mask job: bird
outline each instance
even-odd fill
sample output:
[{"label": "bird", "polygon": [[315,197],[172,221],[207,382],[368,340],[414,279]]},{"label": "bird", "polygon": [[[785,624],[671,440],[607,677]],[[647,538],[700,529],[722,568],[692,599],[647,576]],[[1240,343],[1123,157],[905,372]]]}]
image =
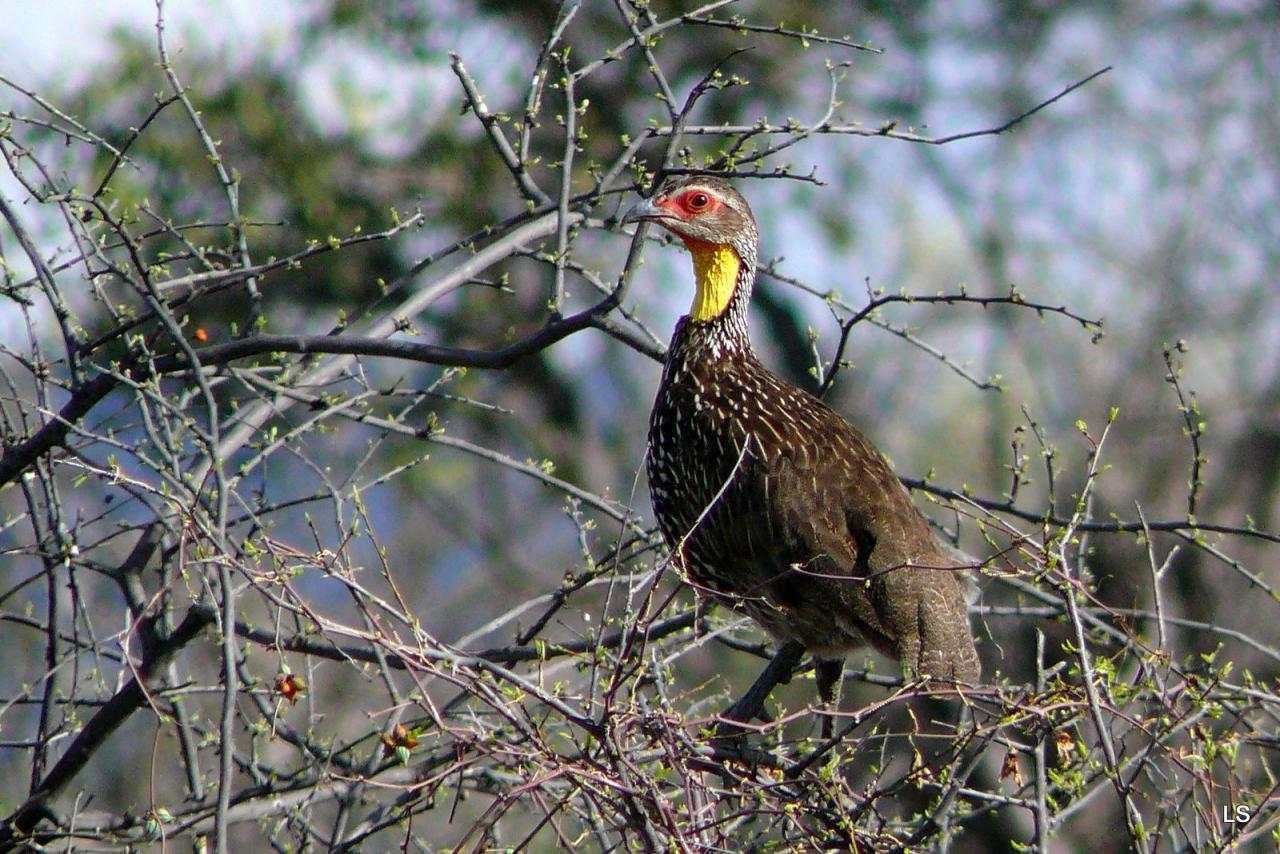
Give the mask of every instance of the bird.
[{"label": "bird", "polygon": [[692,256],[695,291],[690,311],[678,320],[668,348],[648,427],[647,474],[655,519],[677,567],[699,593],[746,613],[776,641],[777,655],[752,687],[723,717],[740,722],[761,714],[767,695],[810,653],[821,700],[832,703],[848,652],[869,646],[899,661],[905,676],[975,685],[981,671],[967,612],[968,584],[953,547],[939,539],[889,464],[867,437],[820,399],[771,372],[754,352],[748,329],[748,309],[756,274],[759,228],[747,201],[727,180],[713,175],[692,174],[673,177],[623,215],[622,223],[654,223],[681,239]]}]

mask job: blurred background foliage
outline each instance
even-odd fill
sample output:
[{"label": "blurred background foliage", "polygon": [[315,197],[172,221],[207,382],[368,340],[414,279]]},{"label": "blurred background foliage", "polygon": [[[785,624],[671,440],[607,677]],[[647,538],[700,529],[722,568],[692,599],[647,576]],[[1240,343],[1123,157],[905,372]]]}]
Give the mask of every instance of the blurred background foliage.
[{"label": "blurred background foliage", "polygon": [[[1069,513],[1090,453],[1074,422],[1099,428],[1119,406],[1095,500],[1096,518],[1185,519],[1193,450],[1162,352],[1184,340],[1175,360],[1204,429],[1197,520],[1274,531],[1280,528],[1280,8],[1269,2],[1046,3],[1042,2],[813,3],[743,0],[720,11],[721,19],[839,34],[884,52],[703,24],[673,27],[651,43],[679,101],[716,64],[746,45],[724,68],[751,81],[706,96],[692,117],[696,124],[814,121],[826,106],[829,63],[846,63],[837,117],[935,136],[994,127],[1106,64],[1114,70],[1007,133],[935,146],[868,137],[816,136],[767,162],[823,181],[741,181],[762,223],[762,256],[781,274],[860,306],[871,289],[1023,296],[1106,321],[1102,338],[1063,317],[998,306],[890,305],[881,316],[960,365],[971,379],[898,335],[860,324],[828,401],[878,441],[902,474],[997,500],[1009,493],[1016,442],[1030,458],[1019,502],[1043,510],[1046,456],[1055,473],[1057,510]],[[387,290],[412,289],[435,252],[525,209],[450,69],[454,52],[475,78],[490,109],[520,122],[528,77],[547,34],[575,3],[444,0],[376,3],[318,0],[240,40],[204,41],[198,13],[169,4],[176,64],[227,166],[237,175],[253,260],[288,256],[308,244],[383,230],[418,207],[425,219],[411,234],[327,253],[263,284],[265,330],[325,332],[374,308]],[[583,545],[616,538],[619,529],[581,533],[559,497],[527,478],[453,450],[354,430],[307,436],[308,454],[274,458],[254,474],[263,492],[303,496],[330,475],[346,478],[411,466],[364,496],[378,541],[431,634],[500,644],[510,638],[468,635],[518,601],[581,569]],[[647,414],[659,364],[602,334],[588,332],[496,372],[369,361],[373,386],[434,390],[426,407],[448,433],[515,458],[553,466],[558,476],[649,513],[641,472]],[[227,267],[225,196],[185,115],[166,108],[127,150],[131,162],[110,182],[109,201],[127,218],[144,202],[192,226],[183,233],[202,253],[189,269]],[[491,349],[538,328],[546,305],[547,265],[516,257],[407,322],[430,343]],[[110,59],[73,87],[43,94],[117,146],[152,112],[163,83],[152,32],[119,30]],[[590,100],[573,186],[584,190],[636,129],[667,115],[635,51],[578,82],[575,97]],[[753,323],[765,360],[798,382],[812,381],[813,347],[830,359],[840,331],[828,305],[780,279],[762,276]],[[1172,576],[1178,614],[1273,642],[1276,602],[1241,609],[1254,585],[1200,549],[1175,555]],[[678,250],[649,250],[626,305],[662,341],[688,301],[687,261]],[[1149,608],[1149,571],[1128,535],[1094,539],[1089,563],[1105,605]],[[561,40],[570,67],[596,59],[631,38],[614,2],[582,2]],[[250,315],[243,290],[201,301],[188,320],[216,342],[230,340]],[[983,651],[989,673],[1028,680],[1034,624],[1024,620]],[[577,241],[574,259],[612,283],[626,253],[626,238],[599,231]],[[558,184],[563,131],[550,122],[532,134],[533,177],[546,188]],[[1238,538],[1229,559],[1279,584],[1274,544]],[[1221,642],[1232,660],[1277,675],[1250,647],[1213,633],[1189,632],[1182,644],[1208,654]],[[755,663],[707,651],[700,676],[744,685]],[[316,524],[321,545],[343,526],[306,518],[302,508],[273,517],[290,537]],[[79,146],[58,158],[63,173],[100,179],[109,158],[78,162]],[[40,661],[39,635],[15,633],[10,656]],[[637,13],[663,19],[699,4],[652,0]],[[84,298],[82,316],[91,335],[113,325],[99,306]],[[689,137],[694,160],[719,153],[718,137]],[[608,195],[592,214],[608,218],[634,197]],[[147,242],[155,263],[184,247],[164,239]],[[599,294],[572,292],[566,311],[589,305]],[[967,548],[984,547],[971,525],[962,532]],[[1081,826],[1073,836],[1085,849],[1098,842]],[[331,459],[334,472],[313,468],[303,457]],[[641,149],[654,169],[662,140]],[[146,761],[121,749],[118,769]],[[19,795],[12,778],[0,788],[7,803]],[[15,93],[5,92],[0,108],[18,110]]]},{"label": "blurred background foliage", "polygon": [[[1100,496],[1123,517],[1138,499],[1151,519],[1184,511],[1190,452],[1160,356],[1163,347],[1185,338],[1187,378],[1208,424],[1205,501],[1216,522],[1274,527],[1280,443],[1279,183],[1276,157],[1280,14],[1271,4],[1063,4],[966,2],[958,4],[732,4],[721,16],[840,34],[886,50],[878,55],[813,42],[805,52],[778,36],[706,26],[675,28],[655,40],[677,96],[744,42],[750,49],[727,66],[751,82],[707,98],[694,119],[701,124],[815,118],[825,103],[824,61],[850,62],[839,114],[872,125],[891,121],[933,136],[994,126],[1106,63],[1117,69],[1006,135],[935,147],[872,139],[818,138],[783,155],[796,172],[815,171],[826,186],[750,181],[746,187],[763,222],[762,257],[781,259],[780,271],[857,302],[865,287],[1003,295],[1008,288],[1106,320],[1106,336],[1096,344],[1066,322],[1034,323],[1017,311],[897,307],[894,317],[984,380],[999,375],[1003,392],[979,391],[893,337],[862,332],[849,349],[856,368],[836,385],[832,403],[880,440],[902,470],[995,497],[1008,488],[1009,441],[1028,410],[1069,461],[1083,453],[1070,426],[1078,417],[1098,424],[1112,404],[1121,408]],[[264,292],[272,328],[321,330],[368,304],[426,253],[517,212],[521,204],[473,115],[464,115],[448,52],[456,51],[480,84],[491,110],[518,116],[527,73],[562,3],[457,3],[316,3],[306,9],[301,26],[241,44],[205,45],[195,22],[180,30],[181,68],[225,157],[241,177],[256,259],[287,255],[306,242],[388,227],[394,211],[422,205],[427,223],[411,240],[370,244],[277,276]],[[658,370],[612,342],[573,340],[498,374],[470,373],[455,390],[510,411],[444,406],[442,418],[519,456],[554,459],[571,480],[628,489],[640,461],[647,408]],[[170,109],[129,151],[139,170],[125,170],[112,186],[122,205],[134,194],[187,219],[216,221],[223,197],[183,116]],[[117,32],[115,60],[60,101],[111,140],[121,140],[150,111],[159,81],[151,33]],[[579,171],[608,159],[629,127],[663,116],[641,63],[629,60],[581,81],[576,95],[591,101]],[[766,278],[755,317],[769,360],[798,382],[810,375],[809,329],[829,356],[836,330],[821,306]],[[501,341],[540,307],[537,287],[517,287],[515,300],[475,287],[413,324],[427,340],[474,347]],[[655,254],[634,295],[651,327],[663,338],[687,299],[682,258]],[[611,3],[585,3],[564,34],[570,57],[594,58],[629,37]],[[457,500],[453,480],[427,466],[396,482],[401,519],[433,520],[432,492]],[[196,320],[217,337],[245,314],[242,293],[202,307]],[[532,135],[541,184],[555,179],[560,129]],[[1233,580],[1205,577],[1186,566],[1193,602],[1212,603]],[[1119,604],[1135,604],[1129,567],[1099,565]],[[620,242],[596,239],[583,263],[606,274],[616,266]],[[475,545],[442,532],[433,551],[443,555]],[[395,366],[391,370],[421,384],[439,371]],[[696,7],[654,2],[657,17]],[[689,147],[713,155],[716,141],[693,138]],[[513,262],[502,273],[516,281],[531,269]],[[203,186],[165,176],[207,176]]]}]

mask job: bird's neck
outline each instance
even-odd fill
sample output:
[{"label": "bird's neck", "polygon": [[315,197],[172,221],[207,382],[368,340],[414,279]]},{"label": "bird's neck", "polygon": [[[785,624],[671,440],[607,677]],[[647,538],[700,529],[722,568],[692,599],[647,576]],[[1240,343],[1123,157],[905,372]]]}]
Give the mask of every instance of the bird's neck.
[{"label": "bird's neck", "polygon": [[754,257],[750,252],[745,258],[731,246],[685,241],[693,257],[696,285],[694,300],[689,312],[677,325],[668,354],[668,369],[679,371],[685,366],[697,363],[716,363],[754,358],[748,331],[747,316],[754,277]]},{"label": "bird's neck", "polygon": [[731,309],[735,294],[740,288],[742,279],[746,278],[748,285],[752,271],[744,264],[737,251],[732,246],[685,239],[693,260],[696,289],[689,316],[693,321],[706,322],[722,317]]}]

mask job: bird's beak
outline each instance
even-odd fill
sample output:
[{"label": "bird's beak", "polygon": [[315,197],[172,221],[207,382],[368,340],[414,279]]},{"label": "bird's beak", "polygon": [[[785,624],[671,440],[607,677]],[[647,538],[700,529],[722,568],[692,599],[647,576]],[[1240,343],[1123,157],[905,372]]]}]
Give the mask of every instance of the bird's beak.
[{"label": "bird's beak", "polygon": [[667,212],[657,206],[652,198],[641,201],[628,210],[622,218],[621,223],[625,224],[654,221],[660,220],[669,216]]}]

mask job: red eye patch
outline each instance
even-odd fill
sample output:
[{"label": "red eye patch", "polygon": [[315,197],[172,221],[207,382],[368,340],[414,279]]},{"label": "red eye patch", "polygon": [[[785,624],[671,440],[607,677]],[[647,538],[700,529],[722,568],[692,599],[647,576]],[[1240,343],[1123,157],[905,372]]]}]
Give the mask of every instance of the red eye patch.
[{"label": "red eye patch", "polygon": [[657,201],[657,206],[668,210],[684,218],[688,218],[716,210],[723,205],[719,198],[707,191],[694,188],[680,193],[674,196],[665,197]]}]

